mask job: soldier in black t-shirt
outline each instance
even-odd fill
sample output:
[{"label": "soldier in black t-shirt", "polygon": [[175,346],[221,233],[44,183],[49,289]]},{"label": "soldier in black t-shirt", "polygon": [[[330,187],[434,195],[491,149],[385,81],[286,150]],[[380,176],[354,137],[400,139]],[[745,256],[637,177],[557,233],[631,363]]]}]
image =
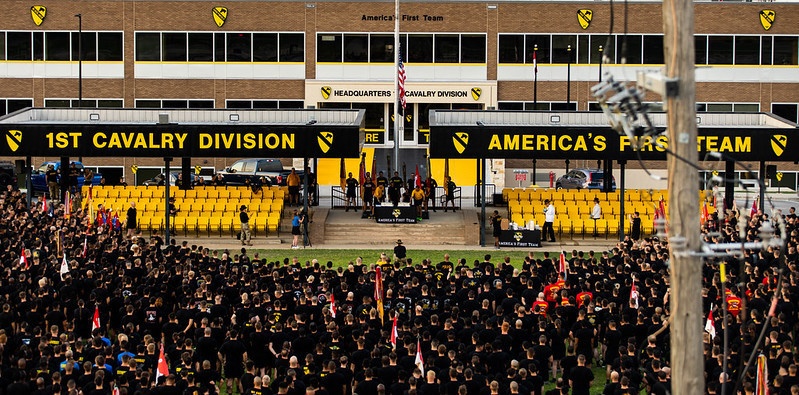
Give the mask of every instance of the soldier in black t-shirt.
[{"label": "soldier in black t-shirt", "polygon": [[54,169],[54,165],[49,165],[45,174],[51,200],[57,200],[60,198],[58,180],[59,173]]},{"label": "soldier in black t-shirt", "polygon": [[388,181],[389,185],[388,192],[389,198],[394,206],[397,206],[399,202],[401,193],[401,189],[403,185],[403,180],[395,170],[393,177]]},{"label": "soldier in black t-shirt", "polygon": [[362,184],[363,190],[362,198],[363,204],[363,211],[367,211],[368,208],[370,211],[373,204],[373,192],[375,188],[375,184],[372,180],[371,174],[367,171],[365,178],[363,185]]},{"label": "soldier in black t-shirt", "polygon": [[344,211],[349,211],[351,205],[355,206],[356,198],[357,194],[356,189],[359,185],[358,180],[354,178],[352,173],[350,172],[345,182],[346,184],[346,210]]}]

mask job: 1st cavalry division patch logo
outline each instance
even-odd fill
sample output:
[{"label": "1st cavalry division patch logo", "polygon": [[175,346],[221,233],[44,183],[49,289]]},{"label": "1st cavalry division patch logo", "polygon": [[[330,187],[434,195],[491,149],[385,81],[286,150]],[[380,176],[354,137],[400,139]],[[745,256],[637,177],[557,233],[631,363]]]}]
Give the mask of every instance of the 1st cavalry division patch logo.
[{"label": "1st cavalry division patch logo", "polygon": [[325,100],[329,99],[330,96],[332,92],[332,88],[329,86],[325,86],[321,87],[321,92],[322,96]]},{"label": "1st cavalry division patch logo", "polygon": [[478,87],[473,87],[471,90],[471,95],[474,100],[477,101],[480,99],[482,93],[482,89]]},{"label": "1st cavalry division patch logo", "polygon": [[46,7],[41,5],[35,5],[31,7],[31,16],[34,22],[38,27],[42,24],[46,16]]},{"label": "1st cavalry division patch logo", "polygon": [[775,21],[776,15],[776,11],[772,10],[765,9],[760,11],[759,16],[762,27],[767,31],[771,28]]},{"label": "1st cavalry division patch logo", "polygon": [[523,237],[522,232],[515,232],[514,234],[514,238],[517,242],[521,240]]},{"label": "1st cavalry division patch logo", "polygon": [[228,9],[225,7],[213,7],[212,12],[213,18],[217,26],[221,28],[225,24],[228,14]]},{"label": "1st cavalry division patch logo", "polygon": [[579,9],[577,12],[577,18],[580,25],[584,30],[589,27],[593,17],[593,12],[589,9]]},{"label": "1st cavalry division patch logo", "polygon": [[319,146],[323,153],[327,153],[332,146],[334,137],[333,133],[329,132],[320,132],[317,137],[318,142]]},{"label": "1st cavalry division patch logo", "polygon": [[9,148],[12,152],[16,152],[21,144],[22,140],[22,132],[19,130],[8,130],[6,133],[6,140]]},{"label": "1st cavalry division patch logo", "polygon": [[776,156],[781,156],[786,148],[787,140],[787,135],[773,135],[771,138],[771,145],[772,149]]},{"label": "1st cavalry division patch logo", "polygon": [[469,137],[468,133],[462,132],[457,132],[452,138],[454,146],[456,150],[461,155],[465,150],[468,144]]}]

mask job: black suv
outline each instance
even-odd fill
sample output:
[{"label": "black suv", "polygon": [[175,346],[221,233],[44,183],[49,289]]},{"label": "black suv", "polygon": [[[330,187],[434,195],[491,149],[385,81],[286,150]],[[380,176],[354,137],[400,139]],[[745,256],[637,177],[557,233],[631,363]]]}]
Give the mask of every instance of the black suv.
[{"label": "black suv", "polygon": [[[276,185],[285,186],[289,174],[291,170],[284,168],[280,160],[273,158],[249,158],[236,161],[232,165],[220,172],[224,180],[226,185],[248,185],[248,180],[252,183],[264,176],[270,185]],[[295,171],[301,178],[305,174],[300,168]]]},{"label": "black suv", "polygon": [[[598,169],[573,169],[566,174],[558,178],[555,185],[557,189],[602,189],[604,174],[602,170]],[[616,190],[615,176],[612,180],[612,188],[611,192]]]}]

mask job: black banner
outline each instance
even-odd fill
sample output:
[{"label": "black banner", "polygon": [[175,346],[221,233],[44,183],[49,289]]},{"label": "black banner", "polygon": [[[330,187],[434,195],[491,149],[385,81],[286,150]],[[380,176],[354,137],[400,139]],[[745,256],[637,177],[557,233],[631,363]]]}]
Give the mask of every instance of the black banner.
[{"label": "black banner", "polygon": [[412,206],[402,206],[394,207],[389,205],[387,206],[376,206],[374,216],[377,223],[417,223],[416,207]]},{"label": "black banner", "polygon": [[358,157],[365,137],[358,127],[234,125],[147,125],[103,124],[81,125],[62,124],[44,125],[8,124],[1,127],[5,138],[0,138],[0,156],[69,156],[142,157],[245,157],[249,156],[325,158]]},{"label": "black banner", "polygon": [[[631,138],[620,134],[608,127],[490,127],[468,126],[460,127],[432,126],[430,136],[430,156],[436,158],[483,158],[592,159],[632,160],[638,158],[637,151],[643,160],[665,160],[667,148],[673,145],[666,136]],[[737,128],[699,128],[696,144],[700,160],[708,152],[719,152],[738,160],[751,161],[799,161],[799,137],[796,129]]]},{"label": "black banner", "polygon": [[541,230],[530,230],[522,229],[520,230],[503,230],[500,235],[499,241],[499,245],[503,247],[541,247]]}]

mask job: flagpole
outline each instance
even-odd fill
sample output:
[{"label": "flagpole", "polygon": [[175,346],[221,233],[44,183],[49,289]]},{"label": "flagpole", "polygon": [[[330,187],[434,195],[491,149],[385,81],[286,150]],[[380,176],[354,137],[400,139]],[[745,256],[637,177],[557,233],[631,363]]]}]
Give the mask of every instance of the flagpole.
[{"label": "flagpole", "polygon": [[[402,124],[402,119],[400,115],[399,105],[400,101],[399,94],[399,77],[398,73],[400,48],[400,40],[399,31],[400,27],[399,20],[399,0],[395,0],[395,13],[394,20],[395,24],[394,29],[394,66],[393,70],[394,80],[394,147],[394,169],[399,169],[399,148],[400,128]],[[390,173],[387,177],[391,177]]]},{"label": "flagpole", "polygon": [[533,47],[534,53],[533,57],[534,63],[534,109],[537,110],[537,76],[538,72],[537,67],[537,54],[538,48],[537,44]]}]

